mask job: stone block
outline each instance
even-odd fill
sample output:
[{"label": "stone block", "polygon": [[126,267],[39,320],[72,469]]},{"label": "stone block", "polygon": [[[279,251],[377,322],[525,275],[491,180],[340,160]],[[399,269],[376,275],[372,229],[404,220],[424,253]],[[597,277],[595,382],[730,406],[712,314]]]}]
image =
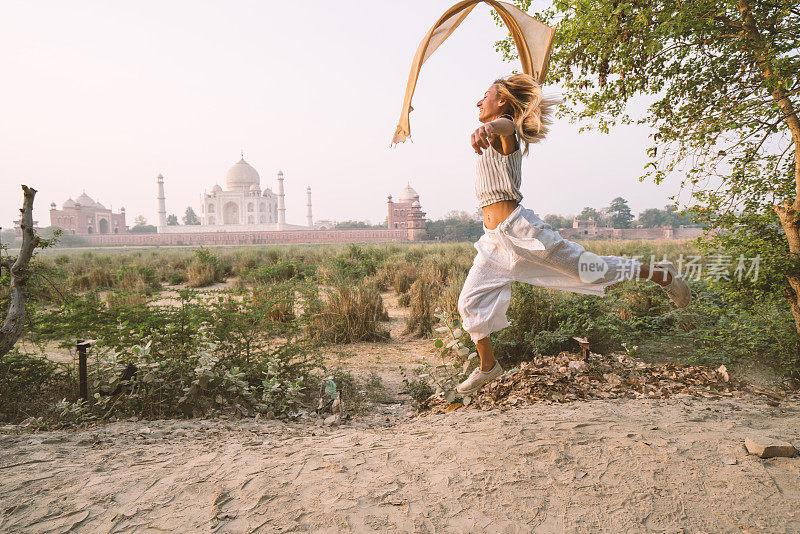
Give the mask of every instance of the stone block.
[{"label": "stone block", "polygon": [[750,436],[745,439],[745,446],[748,452],[761,458],[780,457],[793,457],[796,453],[794,446],[787,442],[764,436]]}]

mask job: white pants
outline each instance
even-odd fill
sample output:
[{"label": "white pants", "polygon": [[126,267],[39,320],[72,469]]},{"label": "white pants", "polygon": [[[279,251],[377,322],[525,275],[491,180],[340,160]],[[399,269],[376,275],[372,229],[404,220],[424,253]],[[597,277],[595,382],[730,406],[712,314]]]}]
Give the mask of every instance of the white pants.
[{"label": "white pants", "polygon": [[599,256],[589,252],[581,245],[562,238],[551,226],[543,222],[533,211],[520,206],[494,230],[484,229],[484,234],[475,244],[478,253],[466,279],[458,301],[458,307],[463,327],[475,342],[510,325],[505,315],[509,306],[511,297],[510,282],[515,281],[572,292],[603,296],[607,285],[638,277],[641,263],[636,260],[614,256]]}]

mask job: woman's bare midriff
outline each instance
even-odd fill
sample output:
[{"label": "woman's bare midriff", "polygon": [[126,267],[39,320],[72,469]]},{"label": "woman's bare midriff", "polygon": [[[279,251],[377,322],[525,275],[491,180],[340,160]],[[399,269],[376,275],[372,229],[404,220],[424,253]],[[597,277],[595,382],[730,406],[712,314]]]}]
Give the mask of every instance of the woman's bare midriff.
[{"label": "woman's bare midriff", "polygon": [[484,225],[488,230],[493,230],[511,214],[517,207],[519,203],[515,200],[504,200],[482,207]]}]

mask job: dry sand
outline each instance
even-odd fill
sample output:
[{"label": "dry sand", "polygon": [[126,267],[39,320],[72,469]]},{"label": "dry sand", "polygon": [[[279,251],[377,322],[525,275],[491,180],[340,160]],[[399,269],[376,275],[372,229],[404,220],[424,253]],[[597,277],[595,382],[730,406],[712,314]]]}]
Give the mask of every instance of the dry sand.
[{"label": "dry sand", "polygon": [[800,438],[800,408],[797,401],[775,408],[749,397],[712,402],[692,399],[591,401],[562,405],[532,405],[505,411],[460,410],[444,415],[411,418],[387,428],[358,421],[338,428],[318,427],[308,423],[245,420],[118,422],[87,431],[13,435],[0,433],[0,532],[207,532],[366,531],[407,532],[639,532],[800,532],[800,458],[759,459],[746,453],[742,440],[751,433],[778,435],[796,444]]}]

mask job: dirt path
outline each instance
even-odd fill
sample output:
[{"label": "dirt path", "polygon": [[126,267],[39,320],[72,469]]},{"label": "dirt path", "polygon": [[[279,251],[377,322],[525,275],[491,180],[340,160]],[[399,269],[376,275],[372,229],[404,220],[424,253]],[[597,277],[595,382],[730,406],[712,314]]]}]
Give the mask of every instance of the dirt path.
[{"label": "dirt path", "polygon": [[390,428],[370,427],[358,422],[334,429],[274,421],[171,421],[114,423],[91,431],[43,433],[35,436],[0,434],[0,532],[372,532],[598,532],[800,532],[800,458],[763,460],[747,455],[741,443],[748,433],[777,434],[796,443],[800,440],[800,408],[796,402],[775,409],[753,399],[706,401],[672,399],[665,401],[599,401],[522,407],[508,412],[461,410],[445,415],[413,418]]},{"label": "dirt path", "polygon": [[404,334],[409,309],[398,305],[398,296],[392,291],[381,293],[390,319],[386,325],[391,337],[388,342],[365,342],[343,345],[336,350],[327,351],[325,355],[329,363],[341,366],[351,372],[362,375],[374,372],[381,377],[390,396],[405,404],[411,399],[402,393],[402,376],[399,370],[400,366],[410,370],[419,365],[420,357],[430,355],[433,351],[433,342],[429,339],[420,339]]}]

